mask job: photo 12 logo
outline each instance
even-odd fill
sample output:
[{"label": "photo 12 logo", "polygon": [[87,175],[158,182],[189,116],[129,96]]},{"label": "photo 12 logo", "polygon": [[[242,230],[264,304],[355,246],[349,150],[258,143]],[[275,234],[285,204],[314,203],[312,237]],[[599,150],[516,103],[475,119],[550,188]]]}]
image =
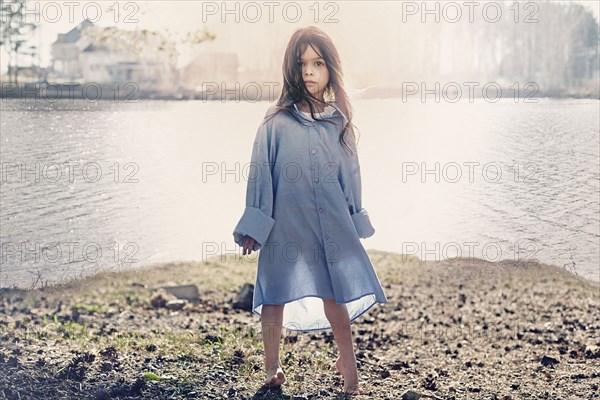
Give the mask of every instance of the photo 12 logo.
[{"label": "photo 12 logo", "polygon": [[402,1],[402,22],[405,23],[413,21],[418,21],[422,23],[431,22],[457,23],[462,21],[466,21],[470,23],[481,21],[488,23],[498,23],[504,19],[516,23],[538,23],[539,4],[532,1],[523,2],[523,1],[504,2],[490,1],[464,1],[460,2],[454,1],[423,1],[419,2],[411,1]]},{"label": "photo 12 logo", "polygon": [[[292,183],[300,182],[303,178],[303,174],[308,175],[309,173],[304,172],[301,164],[295,161],[285,162],[250,162],[243,164],[239,162],[235,162],[232,167],[228,167],[226,162],[203,162],[201,170],[202,182],[207,183],[210,178],[217,179],[222,183],[226,183],[227,177],[232,176],[235,182],[239,183],[240,181],[257,182],[261,179],[268,178],[274,175],[278,176],[281,180]],[[315,184],[326,184],[328,183],[339,184],[338,178],[340,165],[334,161],[329,161],[324,163],[314,162],[310,164],[310,178]]]},{"label": "photo 12 logo", "polygon": [[304,17],[312,17],[311,21],[315,23],[338,23],[337,15],[339,11],[339,4],[335,2],[280,2],[276,1],[256,2],[251,1],[245,2],[236,1],[234,2],[214,2],[204,1],[202,4],[202,12],[201,17],[202,23],[213,22],[229,23],[233,22],[238,23],[242,22],[253,23],[265,22],[272,23],[277,22],[298,23]]},{"label": "photo 12 logo", "polygon": [[[313,263],[324,263],[335,264],[340,262],[340,249],[339,244],[334,241],[332,237],[326,234],[324,237],[324,243],[316,242],[304,245],[296,242],[267,241],[260,251],[263,253],[262,259],[266,262],[272,262],[279,259],[283,262],[295,263],[301,260],[308,260]],[[202,261],[205,262],[210,258],[219,256],[222,262],[226,262],[227,256],[229,254],[234,256],[235,262],[256,262],[258,257],[258,252],[254,252],[247,256],[240,256],[241,247],[236,243],[231,244],[229,248],[227,243],[207,242],[202,242]]]},{"label": "photo 12 logo", "polygon": [[114,183],[138,183],[139,181],[135,176],[139,170],[139,165],[134,162],[127,162],[122,164],[118,162],[103,167],[99,162],[86,162],[84,163],[73,161],[59,163],[51,163],[47,164],[38,162],[28,164],[24,162],[19,163],[15,162],[2,162],[1,167],[0,180],[2,184],[19,182],[18,183],[32,182],[37,183],[43,182],[52,183],[61,183],[65,182],[72,183],[81,180],[88,183],[94,183],[98,182],[105,176],[111,177]]},{"label": "photo 12 logo", "polygon": [[516,242],[512,243],[486,242],[482,243],[473,241],[474,242],[450,242],[446,243],[436,242],[432,243],[402,242],[402,256],[403,262],[408,262],[408,256],[417,256],[423,261],[439,261],[460,258],[465,258],[470,260],[479,259],[490,262],[498,262],[503,260],[524,261],[522,262],[532,261],[536,262],[538,261],[534,256],[539,252],[539,245],[534,242]]},{"label": "photo 12 logo", "polygon": [[64,82],[60,83],[52,82],[19,83],[9,82],[2,82],[1,91],[2,96],[1,101],[7,102],[15,98],[22,100],[38,102],[40,101],[49,103],[68,100],[72,102],[81,99],[91,103],[101,100],[110,100],[114,102],[129,103],[139,103],[140,86],[135,82],[107,82],[103,83],[89,82],[83,84],[76,82]]},{"label": "photo 12 logo", "polygon": [[281,90],[281,82],[248,82],[244,83],[236,82],[216,82],[206,81],[199,85],[201,101],[206,102],[217,100],[224,102],[232,100],[235,102],[245,102],[255,103],[259,101],[267,101],[271,102],[277,99],[278,94]]},{"label": "photo 12 logo", "polygon": [[116,242],[104,244],[92,241],[44,242],[13,242],[7,241],[1,243],[0,250],[1,251],[0,258],[2,263],[13,262],[31,262],[35,264],[55,264],[64,265],[78,262],[91,263],[97,263],[103,260],[108,263],[121,264],[132,264],[140,261],[133,257],[139,252],[139,245],[135,242]]},{"label": "photo 12 logo", "polygon": [[487,103],[495,103],[499,101],[503,98],[512,98],[515,103],[538,103],[539,99],[534,97],[539,91],[539,87],[537,83],[533,82],[527,82],[523,84],[515,82],[510,85],[503,86],[496,82],[488,82],[484,83],[476,82],[445,82],[442,87],[442,82],[402,82],[402,100],[405,104],[409,99],[420,99],[423,104],[428,100],[432,100],[439,104],[441,100],[448,103],[456,103],[466,98],[470,103],[474,103],[476,98],[484,99]]},{"label": "photo 12 logo", "polygon": [[83,2],[75,1],[46,1],[4,0],[0,2],[0,23],[9,23],[12,18],[18,15],[27,23],[50,23],[67,22],[72,23],[83,20],[88,20],[93,23],[98,22],[104,18],[108,23],[108,20],[115,23],[131,23],[136,24],[140,22],[136,17],[140,11],[140,7],[138,2],[125,1],[87,1]]},{"label": "photo 12 logo", "polygon": [[[486,183],[498,183],[502,181],[503,177],[510,176],[515,183],[537,183],[539,182],[535,175],[539,173],[540,169],[536,163],[530,162],[523,163],[519,161],[509,164],[491,161],[483,164],[476,161],[466,161],[461,164],[455,161],[443,163],[438,162],[432,163],[422,162],[420,163],[407,161],[401,163],[401,169],[402,183],[407,183],[410,178],[418,178],[421,183],[434,182],[457,183],[466,179],[470,183],[476,183],[476,178],[481,177]],[[481,166],[481,171],[478,175],[475,170]]]}]

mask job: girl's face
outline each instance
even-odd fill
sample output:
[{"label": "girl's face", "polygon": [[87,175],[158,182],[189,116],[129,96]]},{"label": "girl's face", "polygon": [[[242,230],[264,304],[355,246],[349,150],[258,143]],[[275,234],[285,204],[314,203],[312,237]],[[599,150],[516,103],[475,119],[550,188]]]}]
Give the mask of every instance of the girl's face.
[{"label": "girl's face", "polygon": [[302,78],[309,92],[318,99],[323,100],[324,98],[323,94],[329,81],[329,72],[324,60],[314,50],[311,45],[308,45],[301,57],[299,61],[302,71]]}]

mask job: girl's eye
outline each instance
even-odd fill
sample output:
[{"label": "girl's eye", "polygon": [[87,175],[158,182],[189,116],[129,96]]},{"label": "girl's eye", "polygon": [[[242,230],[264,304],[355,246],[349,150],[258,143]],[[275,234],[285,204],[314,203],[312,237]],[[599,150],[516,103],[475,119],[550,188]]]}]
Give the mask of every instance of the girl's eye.
[{"label": "girl's eye", "polygon": [[[320,61],[315,62],[315,66],[316,65],[319,67],[324,65],[324,62]],[[305,64],[301,61],[297,61],[297,65],[302,66]]]}]

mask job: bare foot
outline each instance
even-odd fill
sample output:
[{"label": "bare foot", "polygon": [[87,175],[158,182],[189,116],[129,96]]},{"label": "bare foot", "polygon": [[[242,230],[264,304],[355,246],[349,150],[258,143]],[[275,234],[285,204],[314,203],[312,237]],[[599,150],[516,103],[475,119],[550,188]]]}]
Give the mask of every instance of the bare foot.
[{"label": "bare foot", "polygon": [[345,388],[343,392],[344,395],[353,396],[358,396],[364,394],[359,388],[354,388],[350,389],[347,390]]},{"label": "bare foot", "polygon": [[269,387],[273,387],[278,386],[282,384],[286,381],[285,376],[281,367],[276,367],[278,368],[270,369],[267,373],[267,379],[265,382],[265,386]]},{"label": "bare foot", "polygon": [[357,382],[353,384],[348,384],[346,381],[344,385],[343,391],[345,394],[356,395],[362,394],[361,393],[361,392],[358,385],[358,382]]},{"label": "bare foot", "polygon": [[339,373],[344,377],[344,385],[343,392],[346,394],[351,394],[355,395],[362,394],[359,390],[358,373],[356,367],[347,366],[341,358],[340,356],[336,361],[336,368]]}]

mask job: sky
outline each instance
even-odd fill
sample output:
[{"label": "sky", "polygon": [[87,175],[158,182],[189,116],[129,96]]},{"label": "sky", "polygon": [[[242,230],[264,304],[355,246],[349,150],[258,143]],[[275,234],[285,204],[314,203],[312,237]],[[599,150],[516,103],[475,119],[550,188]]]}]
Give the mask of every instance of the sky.
[{"label": "sky", "polygon": [[[118,26],[124,29],[144,28],[154,30],[168,30],[178,36],[205,26],[219,35],[218,42],[203,45],[201,51],[219,50],[240,52],[240,64],[250,68],[261,68],[274,62],[279,63],[278,58],[287,39],[294,29],[311,24],[325,28],[343,54],[356,53],[357,49],[368,45],[373,38],[382,37],[399,23],[397,14],[381,12],[396,6],[401,2],[373,2],[359,1],[337,2],[338,8],[327,6],[330,2],[320,2],[318,15],[311,6],[315,2],[291,2],[301,5],[302,18],[296,22],[284,19],[282,10],[286,2],[278,2],[279,6],[275,8],[273,24],[268,19],[269,8],[261,7],[262,16],[258,22],[250,21],[255,10],[247,9],[248,17],[236,23],[234,14],[224,15],[220,8],[211,13],[211,6],[219,7],[223,3],[189,0],[167,1],[158,0],[136,2],[120,1],[116,10],[108,8],[116,2],[110,1],[79,1],[77,6],[70,10],[65,1],[29,1],[31,10],[37,5],[42,12],[41,26],[34,40],[41,50],[38,64],[45,67],[51,63],[50,49],[58,34],[67,32],[78,24],[86,15],[93,19],[100,7],[99,26]],[[600,2],[591,0],[575,1],[590,8],[598,20],[600,11]],[[193,56],[195,51],[183,46],[178,66],[185,65]],[[0,52],[0,70],[4,73],[9,63],[3,48]],[[265,45],[273,47],[273,53],[265,55],[262,50]],[[259,43],[244,43],[245,38],[260,38]],[[355,26],[369,26],[367,32],[356,31]],[[294,17],[293,8],[289,8],[286,15]],[[331,16],[338,21],[326,22],[327,16]],[[58,4],[60,8],[51,8],[47,3]],[[235,3],[244,4],[243,2],[229,2],[232,7]],[[224,24],[221,17],[228,18]],[[255,2],[261,6],[265,2]],[[352,54],[350,58],[359,59]]]}]

